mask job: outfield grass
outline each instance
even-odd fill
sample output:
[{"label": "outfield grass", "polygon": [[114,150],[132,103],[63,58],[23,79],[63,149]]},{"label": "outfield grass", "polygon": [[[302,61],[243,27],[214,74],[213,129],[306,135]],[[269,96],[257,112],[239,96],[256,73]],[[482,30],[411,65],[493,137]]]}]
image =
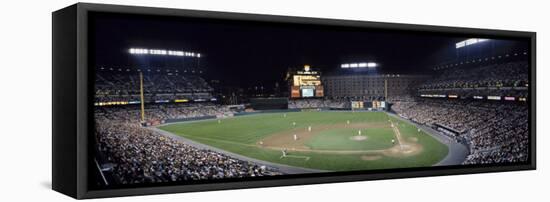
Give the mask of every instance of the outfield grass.
[{"label": "outfield grass", "polygon": [[[172,124],[158,127],[161,129],[195,141],[249,157],[267,161],[301,167],[326,170],[339,171],[410,167],[431,166],[446,157],[448,150],[446,146],[423,132],[418,132],[415,127],[381,112],[291,112],[286,114],[286,118],[282,113],[261,114],[235,117],[224,119],[219,124],[217,120],[211,120]],[[311,157],[307,160],[296,158],[281,158],[281,151],[267,149],[256,146],[257,142],[273,134],[292,130],[296,128],[304,128],[330,124],[344,124],[348,119],[352,123],[377,123],[381,124],[388,123],[388,118],[397,123],[402,135],[407,138],[412,137],[417,138],[417,143],[423,146],[422,152],[418,155],[406,157],[398,157],[382,156],[378,159],[372,160],[362,160],[362,154],[333,154],[290,151],[289,154]],[[389,148],[390,140],[394,137],[390,128],[369,128],[361,132],[369,137],[366,141],[349,141],[349,137],[358,131],[338,129],[323,131],[306,143],[310,147],[322,150],[367,150]],[[297,122],[294,127],[292,122]],[[345,145],[350,145],[347,149]]]}]

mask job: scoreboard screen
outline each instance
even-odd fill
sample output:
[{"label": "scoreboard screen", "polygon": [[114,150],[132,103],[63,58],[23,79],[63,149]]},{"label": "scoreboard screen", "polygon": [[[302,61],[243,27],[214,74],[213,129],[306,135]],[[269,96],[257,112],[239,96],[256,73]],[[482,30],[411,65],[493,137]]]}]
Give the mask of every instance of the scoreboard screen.
[{"label": "scoreboard screen", "polygon": [[305,65],[303,70],[289,72],[289,76],[290,92],[291,90],[290,97],[293,98],[301,98],[320,97],[324,97],[324,91],[321,80],[320,72],[311,70],[309,66]]},{"label": "scoreboard screen", "polygon": [[314,89],[302,89],[302,97],[314,97]]},{"label": "scoreboard screen", "polygon": [[316,86],[321,85],[321,83],[320,76],[316,75],[294,75],[293,80],[293,85],[296,86]]}]

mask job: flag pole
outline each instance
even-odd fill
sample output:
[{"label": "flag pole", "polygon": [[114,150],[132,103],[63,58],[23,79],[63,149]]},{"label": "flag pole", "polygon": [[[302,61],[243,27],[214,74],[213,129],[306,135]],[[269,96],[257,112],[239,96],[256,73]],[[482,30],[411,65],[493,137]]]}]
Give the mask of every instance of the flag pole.
[{"label": "flag pole", "polygon": [[141,122],[145,122],[145,118],[144,105],[144,100],[143,83],[143,75],[141,71],[140,74],[140,96],[141,102],[140,100],[141,106]]}]

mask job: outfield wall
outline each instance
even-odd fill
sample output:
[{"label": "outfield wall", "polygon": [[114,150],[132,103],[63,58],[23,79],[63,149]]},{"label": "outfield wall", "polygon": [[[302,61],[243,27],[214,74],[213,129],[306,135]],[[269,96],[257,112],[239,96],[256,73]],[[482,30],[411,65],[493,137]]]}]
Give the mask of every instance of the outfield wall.
[{"label": "outfield wall", "polygon": [[[311,111],[315,110],[315,111],[319,110],[324,111],[348,111],[351,109],[341,108],[309,108],[307,109],[279,109],[265,110],[261,110],[250,112],[242,112],[234,113],[233,116],[242,116],[258,114],[269,113],[277,113],[294,112]],[[193,117],[191,118],[170,119],[166,119],[163,123],[172,123],[190,121],[204,120],[209,119],[214,119],[218,117],[212,115],[212,116]]]},{"label": "outfield wall", "polygon": [[216,118],[216,116],[203,116],[201,117],[184,118],[176,119],[167,119],[163,122],[166,123],[174,123],[178,122],[193,121],[201,120],[212,119]]}]

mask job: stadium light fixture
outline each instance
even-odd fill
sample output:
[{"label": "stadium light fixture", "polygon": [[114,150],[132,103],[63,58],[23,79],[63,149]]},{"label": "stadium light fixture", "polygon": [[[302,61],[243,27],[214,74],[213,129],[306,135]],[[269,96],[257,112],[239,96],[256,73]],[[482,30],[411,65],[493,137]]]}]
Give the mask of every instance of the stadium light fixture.
[{"label": "stadium light fixture", "polygon": [[378,64],[374,62],[361,62],[359,63],[349,63],[341,64],[341,66],[340,67],[345,69],[350,68],[373,68],[378,66]]},{"label": "stadium light fixture", "polygon": [[129,48],[128,51],[130,54],[137,55],[167,55],[172,56],[191,57],[195,57],[200,58],[201,54],[193,52],[188,52],[176,50],[155,49],[154,49],[134,48]]},{"label": "stadium light fixture", "polygon": [[465,46],[465,41],[460,41],[462,42],[456,43],[456,49],[461,48]]},{"label": "stadium light fixture", "polygon": [[463,41],[461,41],[455,44],[455,48],[457,49],[471,45],[487,41],[490,39],[473,38],[471,38]]},{"label": "stadium light fixture", "polygon": [[465,43],[466,46],[474,44],[478,42],[478,40],[476,39],[468,39],[465,41],[466,45]]}]

